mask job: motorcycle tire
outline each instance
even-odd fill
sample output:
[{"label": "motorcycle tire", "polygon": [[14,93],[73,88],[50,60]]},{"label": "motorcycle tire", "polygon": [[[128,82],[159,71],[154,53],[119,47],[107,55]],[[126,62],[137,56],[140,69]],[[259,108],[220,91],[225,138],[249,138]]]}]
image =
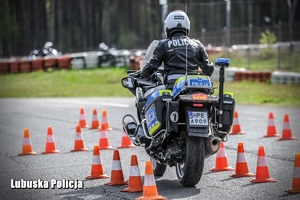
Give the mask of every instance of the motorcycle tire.
[{"label": "motorcycle tire", "polygon": [[184,163],[176,163],[176,172],[178,180],[183,186],[188,187],[192,187],[196,185],[200,180],[202,175],[204,164],[205,146],[204,142],[205,144],[204,138],[192,137],[186,137],[186,150],[185,159]]},{"label": "motorcycle tire", "polygon": [[167,165],[161,164],[159,163],[154,159],[150,157],[150,159],[151,161],[154,174],[154,176],[158,177],[162,177],[164,174],[166,170]]}]

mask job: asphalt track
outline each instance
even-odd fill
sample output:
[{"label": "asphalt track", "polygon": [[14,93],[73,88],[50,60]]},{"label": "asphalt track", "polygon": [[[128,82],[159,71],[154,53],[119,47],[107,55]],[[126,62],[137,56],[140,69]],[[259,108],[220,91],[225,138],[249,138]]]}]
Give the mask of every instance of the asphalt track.
[{"label": "asphalt track", "polygon": [[[119,192],[127,185],[115,186],[106,186],[107,179],[86,180],[86,176],[90,175],[93,152],[93,146],[99,143],[99,130],[81,129],[85,144],[89,151],[82,152],[69,152],[73,149],[75,136],[75,127],[79,121],[80,108],[84,108],[87,123],[91,124],[93,108],[97,108],[100,122],[102,110],[106,108],[109,126],[114,130],[106,132],[110,145],[116,148],[121,144],[121,118],[128,113],[135,114],[134,98],[32,98],[20,99],[2,98],[0,102],[0,157],[1,161],[0,176],[0,199],[132,199],[142,196],[142,193],[129,193]],[[243,142],[245,149],[245,153],[250,172],[256,173],[258,146],[264,146],[270,177],[278,181],[273,183],[253,183],[249,181],[253,178],[232,178],[228,176],[235,171],[213,172],[208,169],[215,167],[216,155],[206,158],[202,179],[195,187],[185,188],[177,181],[175,169],[168,167],[163,177],[156,179],[158,194],[171,199],[300,199],[300,194],[292,195],[284,191],[292,187],[295,154],[300,152],[300,109],[277,107],[242,105],[237,104],[236,109],[239,115],[239,122],[242,129],[247,134],[239,135],[230,135],[225,145],[225,150],[229,165],[235,168],[237,153],[237,142]],[[47,189],[12,189],[12,181],[20,181],[21,179],[28,181],[34,181],[41,180],[46,182],[68,180],[79,181],[83,182],[83,189],[60,189],[56,187]],[[119,149],[123,173],[126,181],[129,176],[129,172],[131,155],[137,155],[140,173],[143,180],[146,162],[149,158],[142,148],[128,148],[126,149]],[[267,131],[268,113],[273,111],[275,124],[279,135],[282,131],[284,114],[288,114],[292,133],[298,140],[279,141],[275,138],[263,138]],[[31,156],[18,156],[22,149],[24,127],[29,129],[33,149],[38,154]],[[60,154],[41,154],[45,149],[47,129],[50,125],[53,130],[56,146]],[[112,165],[113,150],[101,150],[101,159],[104,169],[104,173],[110,176]]]}]

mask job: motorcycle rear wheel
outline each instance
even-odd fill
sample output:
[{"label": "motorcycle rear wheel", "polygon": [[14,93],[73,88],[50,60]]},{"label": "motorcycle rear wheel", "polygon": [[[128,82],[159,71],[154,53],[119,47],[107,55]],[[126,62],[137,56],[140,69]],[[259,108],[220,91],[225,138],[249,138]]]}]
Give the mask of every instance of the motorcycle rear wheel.
[{"label": "motorcycle rear wheel", "polygon": [[151,162],[152,164],[154,175],[155,176],[159,177],[163,176],[164,172],[165,173],[167,165],[161,164],[159,163],[154,159],[150,157]]},{"label": "motorcycle rear wheel", "polygon": [[176,172],[178,180],[183,186],[188,187],[192,187],[196,185],[200,180],[201,179],[204,165],[205,143],[204,145],[205,142],[203,138],[193,137],[186,137],[186,148],[185,159],[184,163],[176,163]]}]

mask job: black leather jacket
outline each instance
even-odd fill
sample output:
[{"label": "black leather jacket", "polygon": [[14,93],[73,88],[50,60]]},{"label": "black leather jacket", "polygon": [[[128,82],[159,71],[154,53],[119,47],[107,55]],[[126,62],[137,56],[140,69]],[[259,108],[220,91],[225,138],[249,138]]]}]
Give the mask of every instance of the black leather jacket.
[{"label": "black leather jacket", "polygon": [[164,62],[164,68],[167,74],[166,81],[168,83],[172,83],[176,80],[168,80],[167,76],[174,74],[186,74],[186,65],[188,74],[197,74],[199,64],[204,75],[211,76],[214,70],[213,64],[209,61],[208,56],[202,44],[199,40],[189,38],[182,33],[176,33],[170,38],[162,40],[158,43],[155,49],[154,48],[153,56],[143,69],[142,68],[141,75],[144,77],[150,77],[157,68]]}]

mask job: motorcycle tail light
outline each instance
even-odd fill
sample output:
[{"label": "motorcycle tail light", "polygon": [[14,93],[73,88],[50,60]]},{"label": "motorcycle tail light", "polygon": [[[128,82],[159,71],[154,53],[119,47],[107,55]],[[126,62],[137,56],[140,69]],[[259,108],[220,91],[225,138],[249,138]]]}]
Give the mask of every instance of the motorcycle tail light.
[{"label": "motorcycle tail light", "polygon": [[203,104],[195,103],[194,102],[193,107],[203,107]]},{"label": "motorcycle tail light", "polygon": [[211,102],[216,102],[218,101],[218,97],[209,95],[202,93],[199,93],[190,95],[189,94],[185,95],[179,95],[180,99],[183,100],[201,102],[201,101],[208,102],[206,101]]},{"label": "motorcycle tail light", "polygon": [[198,94],[193,94],[192,96],[192,100],[207,100],[208,99],[208,95],[206,94],[200,93],[196,93]]}]

